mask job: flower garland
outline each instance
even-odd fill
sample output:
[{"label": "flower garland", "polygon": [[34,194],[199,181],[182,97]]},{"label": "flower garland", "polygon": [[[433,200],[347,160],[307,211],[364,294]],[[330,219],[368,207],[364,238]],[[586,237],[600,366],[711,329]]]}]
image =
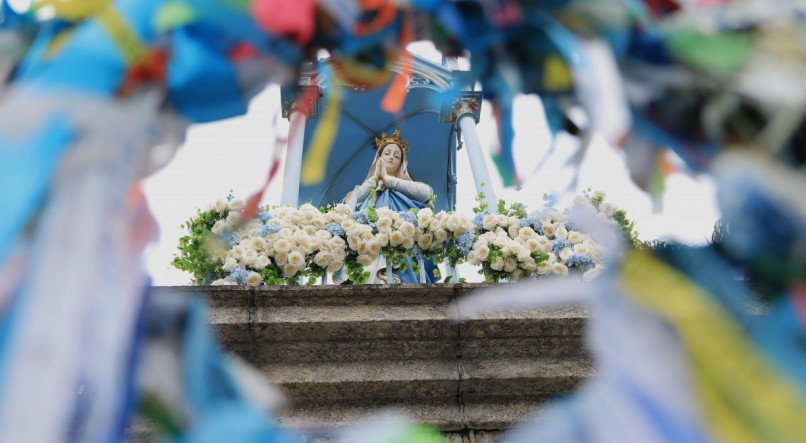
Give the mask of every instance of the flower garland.
[{"label": "flower garland", "polygon": [[[180,239],[179,252],[171,264],[191,273],[197,285],[247,285],[312,284],[325,275],[338,276],[354,284],[366,283],[370,276],[368,269],[382,257],[399,269],[404,269],[410,262],[418,273],[420,258],[446,263],[454,267],[464,262],[479,266],[485,282],[511,281],[533,276],[576,275],[589,280],[602,272],[605,251],[590,235],[574,229],[566,223],[564,213],[549,208],[527,217],[524,205],[515,203],[508,207],[501,200],[495,213],[490,212],[480,195],[472,218],[453,211],[434,211],[428,208],[399,212],[386,208],[368,208],[362,211],[353,211],[344,203],[320,209],[306,203],[298,207],[279,206],[263,208],[254,220],[241,220],[242,202],[229,195],[226,200],[219,200],[184,224],[189,233]],[[624,212],[604,202],[604,193],[587,191],[576,202],[590,205],[603,217],[634,238],[633,224],[627,220]]]}]

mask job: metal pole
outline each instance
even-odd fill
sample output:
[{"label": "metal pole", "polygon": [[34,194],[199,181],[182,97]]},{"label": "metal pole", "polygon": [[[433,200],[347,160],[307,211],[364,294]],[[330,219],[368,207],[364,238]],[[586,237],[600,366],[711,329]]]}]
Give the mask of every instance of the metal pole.
[{"label": "metal pole", "polygon": [[295,110],[291,110],[290,123],[288,146],[285,159],[285,166],[283,180],[283,188],[281,201],[281,205],[298,206],[301,169],[303,157],[303,147],[305,128],[307,117],[305,113]]},{"label": "metal pole", "polygon": [[484,200],[487,204],[489,213],[493,213],[497,212],[497,200],[492,185],[479,139],[476,130],[475,120],[471,114],[464,114],[459,117],[458,122],[464,142],[465,147],[470,163],[473,175],[477,193],[483,193],[485,197]]}]

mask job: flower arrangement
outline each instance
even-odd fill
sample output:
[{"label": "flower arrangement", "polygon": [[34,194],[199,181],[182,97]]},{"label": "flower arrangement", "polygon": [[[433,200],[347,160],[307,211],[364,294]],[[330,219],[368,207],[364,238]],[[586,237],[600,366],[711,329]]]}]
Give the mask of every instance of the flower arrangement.
[{"label": "flower arrangement", "polygon": [[[262,208],[254,220],[241,220],[242,202],[229,195],[226,200],[219,200],[184,224],[189,234],[180,239],[179,251],[172,264],[179,269],[191,272],[197,285],[246,285],[311,284],[326,275],[341,275],[354,284],[366,283],[370,276],[368,269],[382,257],[399,269],[411,265],[417,273],[419,257],[456,266],[464,261],[478,266],[486,282],[512,281],[531,276],[579,274],[586,279],[595,277],[602,270],[603,250],[590,236],[566,225],[564,213],[550,209],[528,216],[523,204],[515,203],[508,207],[501,200],[495,212],[488,210],[481,194],[473,218],[451,211],[434,212],[431,208],[399,212],[386,208],[368,208],[362,211],[353,211],[344,204],[319,209],[307,203],[297,207],[279,206]],[[586,192],[584,198],[604,216],[621,226],[620,211],[604,204],[604,194]]]}]

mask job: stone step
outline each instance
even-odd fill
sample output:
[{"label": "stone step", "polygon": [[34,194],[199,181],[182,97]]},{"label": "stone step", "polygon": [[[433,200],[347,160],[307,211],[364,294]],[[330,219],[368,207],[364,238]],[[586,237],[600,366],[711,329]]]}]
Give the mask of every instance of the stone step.
[{"label": "stone step", "polygon": [[402,411],[415,420],[438,427],[454,442],[474,441],[476,433],[490,438],[537,410],[539,406],[596,374],[585,348],[584,330],[589,314],[586,309],[573,306],[486,313],[458,322],[449,317],[450,304],[460,297],[487,285],[322,286],[158,288],[154,291],[196,292],[207,297],[211,307],[209,318],[225,350],[239,355],[275,381],[288,398],[288,404],[278,414],[283,424],[326,438],[337,428],[354,424],[357,420],[392,407]]},{"label": "stone step", "polygon": [[257,343],[247,342],[225,342],[226,349],[256,364],[279,363],[346,362],[363,361],[403,361],[419,359],[444,359],[449,356],[463,355],[469,358],[482,359],[505,359],[536,355],[557,358],[585,358],[587,354],[584,345],[584,338],[580,336],[539,336],[533,337],[442,339],[427,338],[423,339],[348,339],[324,341],[298,341],[288,340]]},{"label": "stone step", "polygon": [[445,355],[460,352],[487,358],[506,358],[521,355],[575,356],[584,354],[583,330],[587,312],[579,308],[562,308],[494,313],[457,323],[448,317],[446,306],[424,305],[391,306],[387,305],[355,306],[316,306],[253,308],[248,312],[237,307],[214,307],[210,319],[225,346],[253,362],[349,361],[386,359],[439,358]]},{"label": "stone step", "polygon": [[539,411],[539,405],[532,401],[496,401],[462,404],[455,399],[436,402],[397,403],[380,406],[374,405],[340,404],[326,403],[322,404],[312,403],[299,404],[280,411],[278,421],[281,425],[302,431],[309,435],[328,436],[335,435],[338,429],[353,425],[370,417],[388,413],[400,414],[420,423],[426,423],[448,433],[466,433],[470,430],[498,431],[510,428]]},{"label": "stone step", "polygon": [[440,361],[420,360],[401,362],[368,362],[301,364],[269,364],[261,367],[262,372],[268,376],[295,402],[353,402],[378,405],[402,401],[422,401],[430,399],[451,399],[459,395],[469,398],[505,397],[511,399],[541,399],[570,390],[575,385],[594,374],[593,366],[587,361],[553,359],[541,357],[533,359],[483,360],[464,359]]}]

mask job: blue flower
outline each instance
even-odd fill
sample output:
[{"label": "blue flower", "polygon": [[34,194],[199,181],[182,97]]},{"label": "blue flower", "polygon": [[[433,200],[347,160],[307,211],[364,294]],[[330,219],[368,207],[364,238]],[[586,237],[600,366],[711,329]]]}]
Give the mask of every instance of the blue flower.
[{"label": "blue flower", "polygon": [[339,236],[343,237],[347,234],[343,228],[340,224],[336,223],[329,223],[325,225],[325,229],[333,236]]},{"label": "blue flower", "polygon": [[589,256],[585,254],[573,254],[568,258],[567,262],[569,266],[587,269],[593,268],[595,264]]},{"label": "blue flower", "polygon": [[456,246],[463,255],[467,255],[470,251],[475,241],[475,234],[471,233],[465,233],[460,236],[456,241]]},{"label": "blue flower", "polygon": [[273,216],[270,212],[264,209],[261,209],[258,214],[258,218],[264,223],[268,222]]},{"label": "blue flower", "polygon": [[250,273],[244,268],[237,267],[233,269],[230,274],[230,277],[239,284],[246,284],[247,279]]},{"label": "blue flower", "polygon": [[565,248],[569,245],[568,241],[564,239],[560,238],[557,238],[552,241],[552,251],[556,254],[558,254]]},{"label": "blue flower", "polygon": [[483,226],[483,221],[484,217],[486,214],[482,212],[478,212],[480,213],[476,213],[472,220],[473,224],[480,230]]},{"label": "blue flower", "polygon": [[534,229],[535,226],[539,225],[537,220],[535,218],[531,217],[527,217],[527,218],[520,219],[520,226],[523,227],[530,227]]},{"label": "blue flower", "polygon": [[232,191],[233,190],[230,190],[226,197],[226,201],[229,202],[233,200],[234,199],[234,195]]},{"label": "blue flower", "polygon": [[265,237],[271,234],[274,234],[279,232],[282,228],[276,224],[272,222],[267,222],[262,228],[260,232],[260,235]]},{"label": "blue flower", "polygon": [[364,211],[356,211],[352,213],[352,218],[356,221],[363,224],[367,224],[370,222],[368,214]]},{"label": "blue flower", "polygon": [[401,212],[399,213],[401,218],[415,225],[416,227],[417,223],[417,219],[415,215],[413,213],[409,211],[404,211],[406,212]]},{"label": "blue flower", "polygon": [[221,238],[229,247],[233,246],[238,243],[239,239],[240,241],[240,237],[237,233],[233,233],[232,232],[228,233],[224,233],[221,237]]}]

